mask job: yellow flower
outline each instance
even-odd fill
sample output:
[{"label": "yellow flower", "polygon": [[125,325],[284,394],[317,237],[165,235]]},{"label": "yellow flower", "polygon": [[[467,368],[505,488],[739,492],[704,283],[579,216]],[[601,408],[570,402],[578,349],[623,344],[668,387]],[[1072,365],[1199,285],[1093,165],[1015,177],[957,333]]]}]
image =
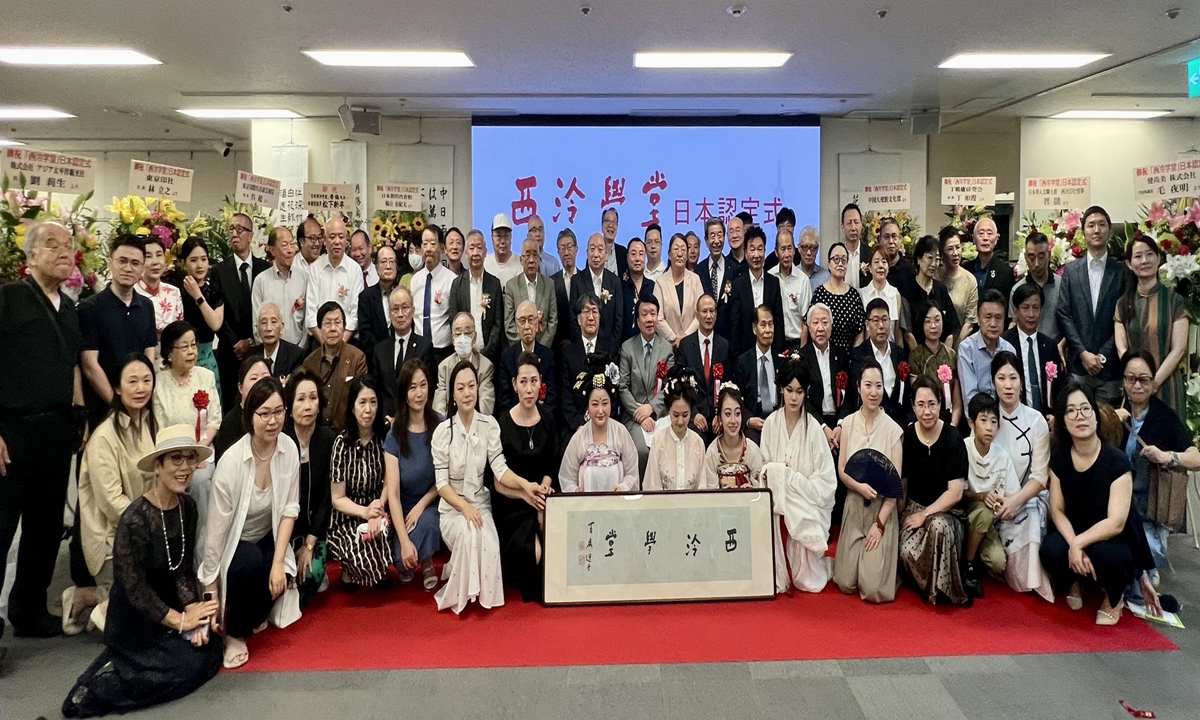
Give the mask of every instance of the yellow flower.
[{"label": "yellow flower", "polygon": [[407,223],[401,222],[396,227],[396,232],[405,234],[409,233],[411,229]]},{"label": "yellow flower", "polygon": [[413,231],[418,232],[422,232],[425,227],[425,222],[423,218],[419,215],[413,218],[412,227]]},{"label": "yellow flower", "polygon": [[94,236],[89,234],[84,240],[84,245],[87,250],[94,250],[98,248],[98,242]]},{"label": "yellow flower", "polygon": [[390,221],[383,224],[382,237],[389,239],[395,236],[396,229],[394,224]]},{"label": "yellow flower", "polygon": [[380,237],[382,233],[384,225],[379,219],[372,220],[372,237]]},{"label": "yellow flower", "polygon": [[134,232],[135,235],[140,236],[148,236],[151,234],[151,230],[144,226],[139,226]]}]

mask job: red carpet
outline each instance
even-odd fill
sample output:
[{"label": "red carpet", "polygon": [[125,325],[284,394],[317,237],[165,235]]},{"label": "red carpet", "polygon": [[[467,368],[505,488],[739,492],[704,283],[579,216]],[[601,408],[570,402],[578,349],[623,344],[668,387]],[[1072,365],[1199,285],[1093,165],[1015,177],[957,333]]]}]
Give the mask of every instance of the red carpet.
[{"label": "red carpet", "polygon": [[1071,613],[1062,601],[1053,606],[1030,594],[1018,594],[995,582],[986,582],[987,596],[969,609],[925,606],[913,591],[902,587],[895,603],[875,607],[840,593],[832,584],[819,595],[803,593],[770,601],[552,608],[522,602],[519,595],[510,592],[504,606],[487,612],[472,604],[460,618],[449,611],[437,612],[432,596],[415,583],[387,592],[364,590],[348,596],[336,581],[312,602],[300,621],[284,631],[270,629],[250,640],[251,659],[244,671],[272,672],[287,671],[499,667],[805,660],[1106,651],[1168,651],[1178,647],[1152,627],[1126,613],[1117,627],[1101,628],[1093,625],[1097,601]]}]

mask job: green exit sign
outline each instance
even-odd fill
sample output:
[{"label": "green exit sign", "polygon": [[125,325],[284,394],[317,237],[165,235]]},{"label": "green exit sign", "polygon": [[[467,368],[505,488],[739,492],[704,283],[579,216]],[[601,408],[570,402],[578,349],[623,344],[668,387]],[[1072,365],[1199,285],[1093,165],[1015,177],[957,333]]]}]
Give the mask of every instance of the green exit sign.
[{"label": "green exit sign", "polygon": [[1200,58],[1192,59],[1188,64],[1188,94],[1190,98],[1195,98],[1200,97]]}]

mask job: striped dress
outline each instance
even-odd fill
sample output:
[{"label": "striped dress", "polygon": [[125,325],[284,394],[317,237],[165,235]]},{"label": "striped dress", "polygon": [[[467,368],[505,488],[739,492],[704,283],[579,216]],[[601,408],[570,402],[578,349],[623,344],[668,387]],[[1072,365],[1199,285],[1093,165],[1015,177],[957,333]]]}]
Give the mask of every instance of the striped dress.
[{"label": "striped dress", "polygon": [[[328,536],[328,546],[334,558],[342,562],[342,581],[360,585],[374,585],[388,577],[391,555],[387,533],[382,533],[371,542],[364,542],[358,532],[358,526],[364,522],[361,518],[344,514],[335,508],[331,511],[331,524]],[[346,498],[364,507],[383,496],[384,482],[383,444],[376,437],[365,445],[343,433],[334,438],[330,464],[330,477],[333,484],[344,483]]]}]

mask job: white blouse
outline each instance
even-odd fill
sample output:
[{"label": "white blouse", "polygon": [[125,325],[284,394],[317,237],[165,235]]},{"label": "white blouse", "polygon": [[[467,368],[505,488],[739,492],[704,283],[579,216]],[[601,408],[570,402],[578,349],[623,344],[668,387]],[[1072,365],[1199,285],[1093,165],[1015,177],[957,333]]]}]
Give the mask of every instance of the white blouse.
[{"label": "white blouse", "polygon": [[1046,419],[1036,410],[1022,403],[1018,404],[1016,412],[1011,416],[1001,408],[1001,422],[994,444],[1007,450],[1021,487],[1029,480],[1035,480],[1044,487],[1048,487],[1050,448],[1050,435]]},{"label": "white blouse", "polygon": [[200,366],[196,366],[191,369],[187,384],[182,386],[177,382],[169,369],[164,370],[158,373],[153,394],[154,414],[157,425],[160,429],[178,425],[196,426],[197,420],[197,411],[194,401],[195,394],[200,391],[206,392],[209,400],[207,426],[210,436],[214,436],[222,421],[221,403],[215,380],[215,375],[208,369]]},{"label": "white blouse", "polygon": [[649,454],[646,473],[642,487],[643,491],[672,490],[688,490],[703,489],[705,447],[699,435],[690,429],[686,431],[684,436],[681,440],[671,428],[667,427],[655,434]]},{"label": "white blouse", "polygon": [[[502,451],[498,422],[492,417],[476,412],[469,428],[465,427],[459,414],[440,423],[434,431],[431,441],[431,449],[437,488],[449,487],[476,508],[490,508],[490,493],[484,484],[484,471],[490,465],[497,483],[509,469]],[[443,510],[450,508],[443,498],[441,506]]]}]

